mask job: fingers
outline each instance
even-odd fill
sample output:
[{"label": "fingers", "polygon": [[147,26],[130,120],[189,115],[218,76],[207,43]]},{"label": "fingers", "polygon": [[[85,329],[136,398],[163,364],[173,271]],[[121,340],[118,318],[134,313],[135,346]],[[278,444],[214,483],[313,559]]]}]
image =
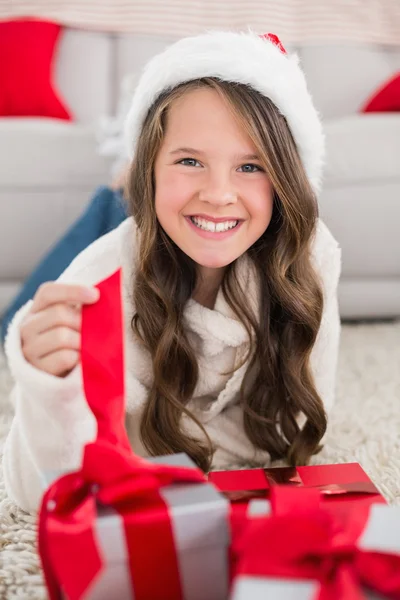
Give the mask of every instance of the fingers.
[{"label": "fingers", "polygon": [[80,350],[81,336],[80,332],[81,318],[81,309],[76,309],[65,304],[55,304],[40,312],[29,315],[21,326],[20,330],[22,351],[27,361],[38,369],[57,376],[64,376],[74,368],[80,359]]},{"label": "fingers", "polygon": [[24,353],[27,358],[34,366],[38,366],[45,358],[51,354],[55,354],[61,350],[72,350],[79,353],[81,336],[79,332],[73,330],[65,327],[58,327],[50,330],[37,336],[29,338],[29,341],[23,346]]},{"label": "fingers", "polygon": [[79,285],[65,284],[54,282],[47,282],[42,284],[36,293],[31,308],[31,312],[36,313],[45,309],[52,305],[62,303],[73,305],[91,304],[98,300],[100,293],[98,289]]},{"label": "fingers", "polygon": [[82,305],[96,302],[100,295],[98,289],[78,285],[62,284],[55,282],[49,282],[42,285],[38,290],[33,301],[30,311],[21,324],[20,331],[22,351],[27,361],[35,367],[50,374],[62,377],[66,376],[79,362],[80,356]]},{"label": "fingers", "polygon": [[25,340],[32,338],[54,328],[59,327],[69,328],[75,331],[79,332],[81,327],[81,309],[63,304],[55,304],[45,310],[27,315],[20,329],[22,342],[24,345]]},{"label": "fingers", "polygon": [[63,349],[52,353],[37,361],[36,367],[41,370],[58,377],[65,377],[74,369],[79,362],[80,358],[80,353],[76,351]]}]

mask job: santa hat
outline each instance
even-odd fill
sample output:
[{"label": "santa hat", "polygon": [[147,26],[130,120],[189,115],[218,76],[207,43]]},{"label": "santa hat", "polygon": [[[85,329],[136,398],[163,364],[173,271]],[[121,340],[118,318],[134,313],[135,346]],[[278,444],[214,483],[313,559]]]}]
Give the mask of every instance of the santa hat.
[{"label": "santa hat", "polygon": [[270,99],[285,117],[295,141],[304,167],[314,191],[318,192],[321,180],[324,150],[324,138],[320,120],[307,88],[306,82],[296,54],[288,55],[277,37],[271,34],[259,35],[251,31],[246,32],[212,31],[200,35],[184,38],[169,46],[162,52],[151,59],[145,67],[133,96],[125,124],[125,134],[128,145],[129,156],[133,156],[147,112],[160,94],[185,82],[204,77],[212,77],[248,85]]}]

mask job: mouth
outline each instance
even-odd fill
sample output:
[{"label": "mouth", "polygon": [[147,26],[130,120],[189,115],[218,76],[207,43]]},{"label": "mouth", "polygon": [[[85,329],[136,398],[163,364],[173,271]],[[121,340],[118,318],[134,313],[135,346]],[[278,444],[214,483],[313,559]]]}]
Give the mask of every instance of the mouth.
[{"label": "mouth", "polygon": [[238,227],[242,220],[236,219],[229,219],[222,221],[217,222],[205,219],[201,217],[193,216],[189,216],[188,218],[194,226],[201,230],[206,231],[212,233],[224,233],[232,230]]}]

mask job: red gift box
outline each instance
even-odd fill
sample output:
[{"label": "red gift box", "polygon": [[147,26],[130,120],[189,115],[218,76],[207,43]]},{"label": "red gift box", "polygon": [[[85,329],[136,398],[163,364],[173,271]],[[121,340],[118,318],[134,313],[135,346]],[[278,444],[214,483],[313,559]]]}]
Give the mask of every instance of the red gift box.
[{"label": "red gift box", "polygon": [[305,487],[296,489],[288,486],[275,486],[270,493],[273,508],[271,516],[249,518],[247,527],[241,536],[237,538],[233,551],[237,556],[237,566],[230,600],[263,600],[268,597],[277,600],[373,600],[388,598],[400,600],[400,507],[388,506],[381,503],[369,505],[358,511],[332,511],[317,490]]},{"label": "red gift box", "polygon": [[[375,503],[387,503],[358,462],[345,464],[319,465],[314,466],[262,468],[255,469],[224,471],[214,471],[209,474],[209,480],[231,500],[231,530],[233,543],[241,536],[248,521],[248,501],[258,498],[267,499],[272,486],[283,485],[302,488],[313,488],[320,491],[323,502],[327,509],[335,513],[345,513],[355,510],[367,510],[369,506]],[[232,578],[236,568],[235,556],[231,554],[230,565]],[[279,508],[284,511],[284,506]]]},{"label": "red gift box", "polygon": [[325,502],[336,511],[347,511],[355,508],[366,507],[374,503],[387,503],[379,491],[362,468],[359,463],[346,463],[344,464],[336,464],[294,467],[281,467],[226,471],[217,471],[209,473],[209,480],[231,500],[233,506],[240,512],[245,511],[248,501],[254,498],[267,498],[272,485],[288,485],[292,487],[305,487],[319,490]]}]

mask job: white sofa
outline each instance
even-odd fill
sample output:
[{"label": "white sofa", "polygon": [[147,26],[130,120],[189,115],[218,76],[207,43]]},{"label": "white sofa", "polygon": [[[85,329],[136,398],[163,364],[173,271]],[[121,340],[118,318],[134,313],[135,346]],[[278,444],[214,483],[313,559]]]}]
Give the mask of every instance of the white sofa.
[{"label": "white sofa", "polygon": [[[100,116],[113,114],[116,110],[121,82],[126,74],[139,70],[151,56],[173,40],[148,36],[106,34],[66,29],[59,46],[55,76],[58,87],[75,116],[74,123],[45,119],[0,119],[0,314],[40,258],[81,212],[94,188],[110,179],[111,159],[99,156],[95,134]],[[369,95],[400,66],[400,49],[368,46],[327,45],[297,48],[316,104],[325,122],[327,145],[327,160],[323,190],[320,197],[320,213],[343,248],[343,268],[340,290],[341,315],[345,318],[376,318],[400,316],[400,115],[395,113],[360,115],[357,111]]]}]

